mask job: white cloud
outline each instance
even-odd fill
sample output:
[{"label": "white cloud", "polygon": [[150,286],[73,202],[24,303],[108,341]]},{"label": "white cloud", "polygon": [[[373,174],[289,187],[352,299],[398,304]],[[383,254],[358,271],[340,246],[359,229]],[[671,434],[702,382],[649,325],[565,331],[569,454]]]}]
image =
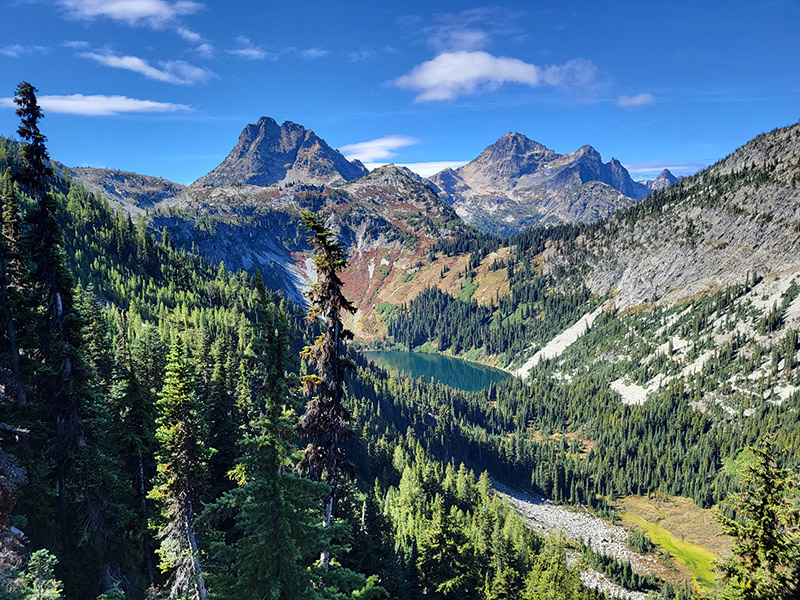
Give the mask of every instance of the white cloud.
[{"label": "white cloud", "polygon": [[90,45],[88,41],[78,40],[66,40],[61,44],[65,47],[73,49],[84,49],[89,47]]},{"label": "white cloud", "polygon": [[212,58],[215,54],[215,49],[213,45],[207,42],[205,42],[196,47],[195,50],[200,57],[208,58]]},{"label": "white cloud", "polygon": [[267,58],[271,60],[277,59],[277,55],[266,51],[262,48],[253,44],[249,38],[242,36],[238,36],[236,39],[236,47],[227,51],[229,54],[249,60],[263,60]]},{"label": "white cloud", "polygon": [[[447,168],[457,168],[469,162],[465,160],[463,161],[439,161],[412,163],[397,164],[397,166],[405,167],[422,177],[429,177]],[[390,163],[378,162],[369,162],[363,164],[370,170],[383,166]]]},{"label": "white cloud", "polygon": [[28,55],[39,54],[43,54],[49,51],[47,47],[36,45],[23,46],[18,44],[13,45],[3,46],[0,47],[0,54],[12,58],[17,58]]},{"label": "white cloud", "polygon": [[175,31],[184,39],[189,42],[194,43],[199,43],[203,41],[203,39],[201,35],[185,27],[181,26]]},{"label": "white cloud", "polygon": [[59,0],[59,4],[66,9],[69,16],[76,19],[91,20],[98,18],[106,18],[123,22],[132,26],[144,25],[156,28],[163,28],[168,24],[173,23],[180,17],[197,12],[203,6],[198,2],[182,0],[174,2],[168,2],[164,0]]},{"label": "white cloud", "polygon": [[358,159],[364,162],[372,162],[389,159],[396,155],[396,150],[400,148],[416,144],[418,140],[412,137],[400,135],[390,135],[381,138],[342,146],[338,149],[350,160]]},{"label": "white cloud", "polygon": [[631,96],[619,96],[617,100],[617,105],[624,107],[636,107],[650,104],[654,101],[654,97],[649,92]]},{"label": "white cloud", "polygon": [[[37,98],[39,104],[45,112],[90,116],[112,116],[127,113],[159,113],[188,111],[192,108],[187,105],[130,98],[125,96],[118,96],[74,94],[70,95],[57,95],[41,96]],[[12,98],[0,98],[0,106],[16,108]]]},{"label": "white cloud", "polygon": [[596,67],[589,61],[578,59],[569,61],[563,65],[537,66],[515,58],[500,57],[481,51],[444,52],[417,66],[408,73],[395,80],[396,86],[417,91],[416,102],[452,99],[484,90],[493,90],[506,83],[516,83],[536,87],[546,85],[583,93],[592,91],[600,84]]},{"label": "white cloud", "polygon": [[310,48],[305,50],[300,51],[299,54],[302,58],[309,60],[313,60],[324,57],[329,54],[329,50],[324,49],[320,48]]},{"label": "white cloud", "polygon": [[182,85],[191,85],[205,82],[214,77],[214,73],[207,69],[194,66],[182,60],[159,62],[159,68],[152,65],[146,60],[133,56],[119,56],[111,54],[100,54],[91,52],[81,53],[82,57],[88,58],[108,67],[124,69],[141,74],[150,79],[163,82]]}]

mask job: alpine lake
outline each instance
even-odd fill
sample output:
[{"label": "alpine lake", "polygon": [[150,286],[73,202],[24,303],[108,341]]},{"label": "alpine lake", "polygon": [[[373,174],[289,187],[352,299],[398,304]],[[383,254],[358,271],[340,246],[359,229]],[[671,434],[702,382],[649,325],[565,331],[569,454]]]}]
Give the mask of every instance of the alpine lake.
[{"label": "alpine lake", "polygon": [[465,391],[477,391],[490,385],[499,383],[510,377],[509,373],[495,368],[458,358],[437,354],[408,352],[388,350],[390,351],[363,351],[364,356],[377,365],[388,370],[400,371],[415,378],[423,377],[428,380],[433,379],[440,383]]}]

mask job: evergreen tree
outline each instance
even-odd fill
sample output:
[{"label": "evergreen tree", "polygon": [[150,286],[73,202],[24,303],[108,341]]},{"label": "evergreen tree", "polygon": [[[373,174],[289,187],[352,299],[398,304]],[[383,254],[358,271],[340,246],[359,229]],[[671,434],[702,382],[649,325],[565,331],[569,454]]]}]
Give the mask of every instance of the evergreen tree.
[{"label": "evergreen tree", "polygon": [[54,577],[54,568],[58,561],[55,557],[46,550],[42,549],[33,552],[28,562],[26,570],[21,579],[21,586],[20,595],[23,600],[59,600],[62,596],[62,584]]},{"label": "evergreen tree", "polygon": [[7,378],[7,387],[15,392],[17,402],[23,406],[26,402],[26,391],[21,372],[18,330],[18,324],[21,320],[23,306],[22,297],[22,284],[23,268],[19,247],[19,203],[16,188],[9,168],[5,173],[2,197],[2,235],[0,235],[0,311],[5,335],[1,339],[7,347],[6,352],[9,358],[10,372]]},{"label": "evergreen tree", "polygon": [[74,282],[66,262],[63,233],[57,219],[59,205],[51,191],[48,178],[52,175],[44,137],[37,123],[43,116],[36,99],[34,87],[24,82],[19,85],[14,99],[21,122],[18,133],[25,142],[20,152],[23,162],[22,183],[36,203],[26,216],[26,228],[22,241],[23,251],[31,266],[28,302],[33,319],[30,343],[32,359],[38,365],[30,387],[36,397],[35,422],[50,425],[37,430],[38,441],[47,457],[52,460],[57,487],[57,519],[60,525],[62,561],[75,558],[75,540],[71,530],[76,526],[75,499],[73,485],[76,475],[72,470],[77,451],[86,444],[82,413],[89,394],[87,387],[89,371],[81,355],[83,320],[74,303]]},{"label": "evergreen tree", "polygon": [[141,539],[142,561],[145,567],[145,575],[148,586],[152,588],[155,581],[151,541],[147,526],[150,510],[147,500],[147,495],[154,468],[152,458],[155,452],[155,409],[153,398],[143,386],[133,365],[133,359],[127,331],[127,321],[123,316],[118,325],[115,358],[114,380],[110,394],[110,400],[117,417],[115,435],[119,438],[120,453],[128,474],[136,499],[133,509],[136,515],[134,526],[135,530],[134,537],[138,535]]},{"label": "evergreen tree", "polygon": [[477,574],[472,570],[471,557],[473,549],[462,528],[445,507],[444,502],[440,497],[435,506],[432,521],[425,527],[419,546],[419,556],[417,560],[421,583],[426,594],[442,597],[463,598],[474,597],[474,592],[477,582]]},{"label": "evergreen tree", "polygon": [[208,430],[203,418],[203,407],[195,392],[191,365],[182,337],[178,334],[173,342],[167,360],[164,386],[159,399],[156,437],[158,442],[158,466],[156,484],[149,494],[160,503],[161,511],[161,525],[159,529],[161,569],[171,571],[170,598],[205,600],[207,595],[195,528],[195,516],[199,506],[201,485],[207,473],[207,463],[210,453],[202,440],[207,439]]},{"label": "evergreen tree", "polygon": [[39,128],[39,122],[44,116],[38,104],[36,97],[36,88],[28,82],[21,82],[17,87],[14,98],[14,102],[17,106],[16,115],[20,117],[20,125],[17,131],[21,139],[27,142],[21,149],[20,154],[23,160],[23,180],[35,199],[39,202],[46,191],[46,178],[53,173],[49,164],[49,157],[45,143],[47,138],[42,134]]},{"label": "evergreen tree", "polygon": [[788,600],[800,597],[800,583],[797,578],[800,561],[800,509],[796,504],[797,487],[800,482],[797,474],[779,466],[777,458],[769,447],[752,448],[756,461],[742,471],[741,491],[733,495],[728,505],[737,513],[734,518],[718,512],[718,519],[725,533],[735,538],[731,556],[716,565],[724,583],[721,596],[727,600]]},{"label": "evergreen tree", "polygon": [[[340,311],[355,312],[355,308],[342,293],[343,284],[338,274],[347,267],[347,254],[344,246],[314,213],[305,210],[301,215],[301,224],[311,232],[308,241],[313,246],[317,280],[307,293],[312,305],[308,315],[310,321],[321,319],[326,329],[313,344],[304,348],[302,355],[314,365],[317,374],[304,376],[306,394],[318,393],[308,403],[299,423],[299,431],[309,440],[301,468],[314,481],[326,481],[331,488],[325,502],[325,527],[331,524],[333,509],[339,487],[338,480],[340,474],[346,467],[342,455],[341,443],[348,430],[349,414],[344,405],[344,379],[348,364],[345,358],[345,341],[353,335],[343,327]],[[323,548],[319,562],[326,569],[330,560],[329,549]]]},{"label": "evergreen tree", "polygon": [[524,589],[521,596],[522,600],[580,600],[591,597],[581,583],[579,571],[577,568],[568,566],[566,558],[565,540],[556,538],[549,540],[542,552],[537,557],[533,567],[526,577]]},{"label": "evergreen tree", "polygon": [[330,531],[321,528],[318,517],[320,503],[327,491],[325,484],[298,477],[291,472],[292,441],[296,419],[293,403],[288,389],[286,371],[290,339],[286,315],[267,300],[263,284],[258,284],[259,318],[254,327],[252,366],[257,396],[248,413],[252,416],[241,444],[242,454],[233,474],[240,487],[224,495],[209,511],[216,514],[232,512],[235,525],[232,543],[218,543],[214,554],[221,567],[217,569],[215,593],[226,598],[270,598],[276,600],[288,600],[313,596],[309,566],[320,546],[329,543]]}]

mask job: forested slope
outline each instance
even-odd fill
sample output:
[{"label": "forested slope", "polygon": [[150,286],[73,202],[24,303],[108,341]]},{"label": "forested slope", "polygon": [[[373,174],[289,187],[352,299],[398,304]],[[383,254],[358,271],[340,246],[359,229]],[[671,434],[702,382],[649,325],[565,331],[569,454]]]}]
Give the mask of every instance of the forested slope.
[{"label": "forested slope", "polygon": [[[332,526],[320,527],[327,486],[294,474],[301,442],[295,428],[302,398],[299,376],[308,372],[296,359],[298,348],[317,337],[319,325],[303,320],[303,312],[244,273],[232,274],[174,247],[166,235],[159,242],[144,227],[115,212],[67,176],[50,173],[42,137],[35,128],[31,145],[0,145],[2,212],[3,329],[0,339],[2,450],[0,465],[0,529],[3,544],[0,579],[5,596],[27,598],[44,590],[48,598],[239,597],[310,598],[468,598],[537,597],[558,580],[557,598],[600,598],[580,583],[578,568],[567,564],[563,542],[541,540],[491,492],[486,473],[479,477],[444,446],[427,447],[431,422],[448,431],[445,420],[429,419],[430,401],[440,404],[441,388],[361,367],[349,383],[353,430],[347,448],[357,476],[339,494]],[[332,548],[334,560],[328,569],[316,563],[322,548]],[[417,388],[424,402],[415,402],[404,393]],[[467,407],[471,398],[455,393],[454,402]]]}]

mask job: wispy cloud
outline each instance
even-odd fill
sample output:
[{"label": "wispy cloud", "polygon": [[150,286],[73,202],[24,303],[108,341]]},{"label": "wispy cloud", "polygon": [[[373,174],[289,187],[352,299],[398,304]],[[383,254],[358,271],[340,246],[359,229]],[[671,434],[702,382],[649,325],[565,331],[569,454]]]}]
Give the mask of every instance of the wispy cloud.
[{"label": "wispy cloud", "polygon": [[418,91],[415,102],[448,100],[482,91],[491,91],[507,83],[523,84],[531,87],[550,86],[581,93],[591,93],[601,84],[597,68],[589,60],[575,59],[561,65],[537,66],[515,58],[495,56],[483,51],[444,52],[417,66],[408,73],[395,80],[395,84],[402,88]]},{"label": "wispy cloud", "polygon": [[356,51],[352,51],[347,54],[348,60],[351,62],[358,62],[368,60],[374,58],[376,55],[373,50],[366,49],[364,50]]},{"label": "wispy cloud", "polygon": [[196,47],[195,50],[200,57],[207,58],[211,58],[215,56],[216,50],[212,44],[205,42]]},{"label": "wispy cloud", "polygon": [[262,60],[266,59],[277,60],[277,55],[267,51],[253,43],[249,38],[242,36],[238,36],[235,41],[236,44],[234,48],[227,50],[227,53],[248,60]]},{"label": "wispy cloud", "polygon": [[[37,98],[39,104],[45,112],[90,116],[113,116],[128,113],[172,113],[192,110],[188,105],[130,98],[125,96],[119,96],[71,94],[73,95],[44,95]],[[0,98],[0,106],[12,108],[16,107],[12,98]]]},{"label": "wispy cloud", "polygon": [[708,166],[706,163],[680,163],[664,161],[665,162],[644,162],[624,165],[631,175],[636,178],[651,179],[658,175],[662,170],[667,169],[674,175],[690,175],[695,173]]},{"label": "wispy cloud", "polygon": [[486,49],[491,43],[493,38],[501,36],[505,39],[514,39],[523,32],[518,25],[520,17],[524,13],[496,6],[470,8],[456,13],[438,13],[430,19],[419,16],[408,17],[403,20],[412,37],[423,38],[425,43],[438,53],[458,51],[470,51]]},{"label": "wispy cloud", "polygon": [[176,23],[180,17],[195,13],[202,8],[202,4],[193,1],[183,0],[168,2],[164,0],[59,0],[59,4],[66,10],[68,15],[72,18],[83,20],[93,20],[99,18],[106,18],[125,23],[132,26],[147,26],[155,28],[163,28]]},{"label": "wispy cloud", "polygon": [[191,43],[199,43],[203,42],[203,38],[200,34],[185,27],[179,26],[176,31],[183,39]]},{"label": "wispy cloud", "polygon": [[398,135],[390,135],[381,138],[345,145],[338,149],[350,160],[358,159],[365,163],[391,159],[396,155],[396,150],[400,148],[416,144],[418,140],[410,136]]},{"label": "wispy cloud", "polygon": [[14,45],[0,46],[0,55],[12,58],[17,58],[37,54],[43,54],[48,51],[48,47],[37,45],[27,45],[25,46],[17,44]]},{"label": "wispy cloud", "polygon": [[440,51],[469,50],[477,50],[485,48],[488,44],[490,40],[489,34],[484,30],[466,27],[459,25],[453,25],[451,26],[439,26],[434,29],[427,43],[435,50]]},{"label": "wispy cloud", "polygon": [[73,49],[83,49],[87,48],[91,45],[88,41],[80,40],[67,40],[62,43],[62,46]]},{"label": "wispy cloud", "polygon": [[324,57],[328,55],[330,51],[326,49],[320,48],[310,48],[303,50],[299,51],[299,56],[307,60],[313,60],[318,59]]},{"label": "wispy cloud", "polygon": [[647,105],[653,103],[654,97],[648,93],[643,93],[638,95],[626,96],[625,95],[617,97],[617,105],[623,107],[637,107]]},{"label": "wispy cloud", "polygon": [[82,57],[90,59],[109,67],[127,70],[138,73],[150,79],[163,82],[181,85],[192,85],[206,82],[216,75],[206,68],[194,66],[182,60],[168,61],[162,61],[158,63],[158,67],[151,65],[147,60],[133,56],[120,56],[112,54],[102,54],[91,52],[81,53]]},{"label": "wispy cloud", "polygon": [[[397,164],[400,166],[405,167],[422,177],[429,177],[447,168],[457,168],[469,162],[465,160],[463,161],[439,161]],[[389,163],[381,162],[368,162],[364,165],[371,170]]]}]

